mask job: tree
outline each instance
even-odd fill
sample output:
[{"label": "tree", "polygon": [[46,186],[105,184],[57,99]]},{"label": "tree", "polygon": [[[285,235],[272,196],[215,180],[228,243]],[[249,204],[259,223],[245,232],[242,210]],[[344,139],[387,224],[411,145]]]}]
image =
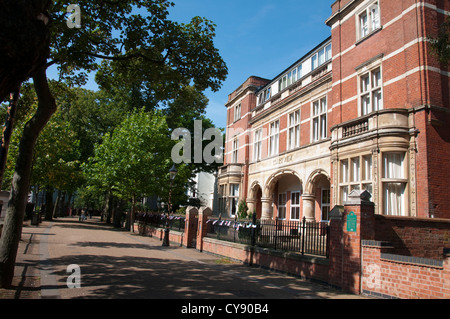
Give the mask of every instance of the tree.
[{"label": "tree", "polygon": [[201,90],[207,89],[218,90],[227,73],[226,67],[213,42],[215,25],[209,21],[196,16],[190,24],[180,24],[167,19],[169,8],[174,4],[165,0],[131,0],[123,1],[81,0],[77,2],[82,11],[82,28],[70,28],[67,23],[69,1],[34,0],[2,0],[0,7],[0,40],[2,47],[0,54],[0,101],[4,100],[10,92],[14,92],[22,82],[32,77],[39,104],[34,115],[25,125],[19,147],[6,218],[0,243],[0,283],[2,287],[10,286],[13,277],[15,261],[30,182],[33,152],[38,136],[58,107],[48,83],[46,69],[52,65],[57,65],[61,79],[72,85],[85,83],[88,72],[96,71],[102,65],[102,71],[98,78],[101,85],[106,86],[113,78],[132,79],[131,83],[142,83],[136,90],[158,100],[167,99],[182,86],[192,83]]},{"label": "tree", "polygon": [[445,21],[439,26],[437,36],[436,38],[431,38],[431,44],[432,50],[437,56],[440,62],[446,67],[449,65],[450,61],[450,17],[447,17]]},{"label": "tree", "polygon": [[138,199],[152,195],[160,195],[165,183],[164,178],[167,174],[171,164],[170,159],[170,150],[173,143],[168,134],[168,128],[164,117],[158,112],[145,112],[141,110],[131,114],[110,134],[105,135],[102,143],[95,148],[95,156],[91,158],[86,168],[86,177],[92,187],[98,190],[111,193],[112,195],[132,202],[131,221],[132,221]]}]

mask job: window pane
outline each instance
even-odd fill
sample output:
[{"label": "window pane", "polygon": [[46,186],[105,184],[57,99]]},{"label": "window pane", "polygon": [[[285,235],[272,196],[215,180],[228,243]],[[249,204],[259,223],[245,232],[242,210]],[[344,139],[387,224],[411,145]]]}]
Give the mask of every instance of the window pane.
[{"label": "window pane", "polygon": [[348,160],[345,160],[341,161],[341,182],[344,183],[348,182]]},{"label": "window pane", "polygon": [[330,208],[329,206],[323,206],[322,209],[322,218],[320,218],[324,221],[325,221],[329,220],[329,216]]},{"label": "window pane", "polygon": [[405,184],[401,183],[384,183],[384,194],[385,198],[384,199],[385,209],[384,213],[387,215],[391,215],[400,216],[404,215],[404,198]]},{"label": "window pane", "polygon": [[321,102],[321,113],[323,113],[327,111],[327,105],[326,101],[327,102],[326,98],[322,98],[324,99],[321,99],[320,104]]},{"label": "window pane", "polygon": [[314,55],[312,58],[312,69],[313,69],[317,68],[318,64],[317,57],[317,55]]},{"label": "window pane", "polygon": [[385,178],[403,178],[404,174],[403,173],[403,162],[404,154],[402,153],[386,153],[382,156],[384,157],[383,163],[384,161],[383,176]]},{"label": "window pane", "polygon": [[327,137],[327,120],[326,115],[322,115],[321,118],[321,138],[323,139]]},{"label": "window pane", "polygon": [[363,93],[369,91],[370,87],[370,80],[369,75],[364,75],[366,76],[361,77],[361,92]]},{"label": "window pane", "polygon": [[358,181],[361,179],[359,178],[360,164],[359,157],[355,158],[354,158],[351,160],[352,164],[352,168],[351,181]]},{"label": "window pane", "polygon": [[361,115],[366,115],[370,113],[372,111],[370,103],[370,95],[368,94],[361,97]]},{"label": "window pane", "polygon": [[235,197],[239,196],[239,184],[233,184],[229,185],[231,186],[230,192],[230,196],[237,196]]},{"label": "window pane", "polygon": [[318,115],[319,113],[319,101],[317,101],[313,103],[313,115]]},{"label": "window pane", "polygon": [[380,27],[380,20],[378,4],[376,4],[370,8],[371,24],[372,31]]},{"label": "window pane", "polygon": [[322,192],[322,204],[330,204],[330,189],[323,189]]},{"label": "window pane", "polygon": [[347,201],[348,197],[348,186],[344,186],[342,187],[341,188],[341,202],[342,204]]},{"label": "window pane", "polygon": [[382,97],[381,90],[377,90],[373,92],[373,99],[372,97],[373,103],[374,111],[377,111],[382,109]]},{"label": "window pane", "polygon": [[320,65],[324,63],[325,61],[325,50],[323,49],[318,52],[318,57],[319,61],[318,64]]},{"label": "window pane", "polygon": [[362,179],[365,180],[372,180],[372,157],[369,155],[363,157],[364,164],[363,171],[363,175]]},{"label": "window pane", "polygon": [[291,219],[299,219],[300,215],[300,209],[299,205],[300,197],[300,192],[292,192],[291,195],[291,216],[290,214]]},{"label": "window pane", "polygon": [[319,140],[319,119],[317,118],[316,117],[313,121],[313,140],[315,141]]},{"label": "window pane", "polygon": [[367,15],[368,14],[364,13],[360,15],[360,36],[363,37],[367,35],[368,33],[368,22]]},{"label": "window pane", "polygon": [[373,88],[380,87],[381,85],[381,71],[378,69],[372,72],[372,80]]},{"label": "window pane", "polygon": [[295,143],[294,128],[290,128],[289,131],[289,148],[291,149],[295,147]]},{"label": "window pane", "polygon": [[330,43],[326,48],[326,59],[327,61],[332,59],[332,47]]}]

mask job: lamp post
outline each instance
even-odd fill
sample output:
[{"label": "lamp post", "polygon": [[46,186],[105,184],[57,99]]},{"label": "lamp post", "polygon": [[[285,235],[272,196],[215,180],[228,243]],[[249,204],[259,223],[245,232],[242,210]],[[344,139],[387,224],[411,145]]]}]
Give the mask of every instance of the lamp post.
[{"label": "lamp post", "polygon": [[173,182],[177,173],[177,170],[175,165],[175,163],[169,171],[170,175],[169,201],[168,199],[168,212],[166,216],[166,222],[165,226],[164,235],[162,246],[170,246],[169,241],[169,230],[170,232],[169,223],[169,217],[172,212],[172,208],[171,197]]}]

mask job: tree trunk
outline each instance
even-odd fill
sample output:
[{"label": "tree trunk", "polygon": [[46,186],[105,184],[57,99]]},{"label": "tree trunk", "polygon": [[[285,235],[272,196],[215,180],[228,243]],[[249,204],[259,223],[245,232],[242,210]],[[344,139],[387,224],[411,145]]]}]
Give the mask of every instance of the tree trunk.
[{"label": "tree trunk", "polygon": [[45,64],[50,51],[49,46],[50,37],[47,24],[49,23],[47,10],[53,1],[48,0],[2,0],[0,4],[0,41],[1,45],[0,56],[0,103],[11,93]]},{"label": "tree trunk", "polygon": [[59,217],[58,211],[59,211],[58,209],[60,205],[61,199],[61,192],[62,191],[58,190],[55,204],[53,208],[53,218],[55,218]]},{"label": "tree trunk", "polygon": [[36,141],[40,133],[56,110],[56,105],[55,100],[50,91],[47,80],[45,68],[41,68],[33,75],[34,84],[39,103],[37,110],[33,117],[26,123],[19,146],[19,151],[13,176],[10,195],[2,235],[0,239],[0,284],[3,288],[12,286],[11,285],[14,274],[15,262],[20,238],[21,234],[27,198],[29,191],[33,153]]},{"label": "tree trunk", "polygon": [[111,193],[109,190],[106,194],[105,199],[105,204],[104,208],[102,212],[102,222],[104,216],[106,220],[106,224],[110,224],[111,222],[111,218],[110,214],[112,207],[112,198]]},{"label": "tree trunk", "polygon": [[115,203],[113,211],[112,213],[114,217],[113,218],[113,224],[115,228],[121,228],[122,226],[122,221],[123,211],[124,201],[122,200],[118,200],[116,204]]},{"label": "tree trunk", "polygon": [[53,192],[53,187],[49,186],[46,187],[45,196],[45,210],[44,212],[45,216],[45,220],[50,221],[52,220],[53,210],[53,196],[54,190]]}]

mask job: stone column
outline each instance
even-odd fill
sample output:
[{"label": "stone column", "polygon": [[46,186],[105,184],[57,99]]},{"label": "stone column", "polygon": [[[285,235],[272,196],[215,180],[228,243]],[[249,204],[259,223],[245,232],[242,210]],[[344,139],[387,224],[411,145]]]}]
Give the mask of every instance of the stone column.
[{"label": "stone column", "polygon": [[246,201],[248,209],[248,212],[246,212],[250,215],[253,214],[254,211],[256,211],[256,200],[254,199],[247,198]]},{"label": "stone column", "polygon": [[262,215],[261,219],[273,219],[271,207],[272,205],[272,199],[270,198],[263,198],[265,197],[261,198],[262,206]]},{"label": "stone column", "polygon": [[314,221],[315,219],[315,195],[309,194],[304,194],[302,195],[303,205],[303,215],[306,219],[307,222]]}]

